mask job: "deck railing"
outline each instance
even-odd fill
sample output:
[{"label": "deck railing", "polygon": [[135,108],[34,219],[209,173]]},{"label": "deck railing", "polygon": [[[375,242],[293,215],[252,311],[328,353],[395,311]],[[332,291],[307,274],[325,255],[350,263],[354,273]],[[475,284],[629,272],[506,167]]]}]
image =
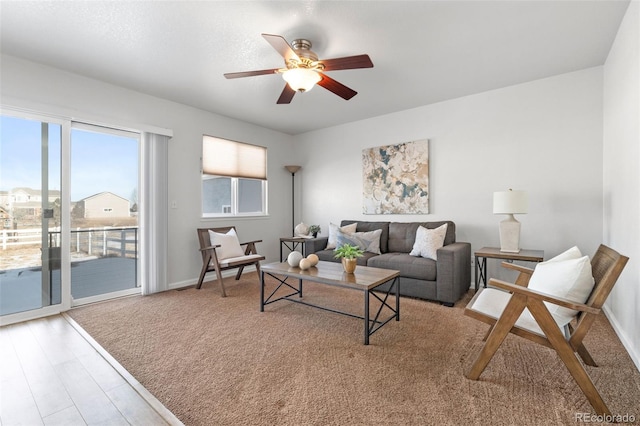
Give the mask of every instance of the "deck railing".
[{"label": "deck railing", "polygon": [[31,229],[22,229],[12,230],[4,229],[0,231],[0,246],[2,250],[6,250],[11,247],[15,247],[33,245],[39,245],[41,242],[42,229],[38,228],[33,228]]},{"label": "deck railing", "polygon": [[[128,257],[137,258],[138,226],[125,227],[79,228],[71,231],[71,252],[84,253],[91,256],[104,256],[115,255],[121,257]],[[0,247],[4,250],[14,247],[39,246],[42,241],[42,229],[0,230]],[[48,232],[49,247],[60,247],[60,229],[55,229]]]}]

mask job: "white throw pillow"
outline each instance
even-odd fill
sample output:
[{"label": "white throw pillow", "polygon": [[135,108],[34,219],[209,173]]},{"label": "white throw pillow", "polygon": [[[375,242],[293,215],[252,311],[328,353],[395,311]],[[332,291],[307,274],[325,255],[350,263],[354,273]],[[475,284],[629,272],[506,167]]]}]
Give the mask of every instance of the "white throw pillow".
[{"label": "white throw pillow", "polygon": [[[584,256],[576,259],[549,261],[541,263],[536,266],[529,282],[528,288],[543,293],[581,303],[586,302],[592,290],[595,283],[592,273],[589,256]],[[576,315],[577,311],[549,303],[545,302],[551,314],[562,316],[566,318],[570,318]]]},{"label": "white throw pillow", "polygon": [[542,263],[568,260],[581,258],[583,256],[577,246],[575,246],[558,255]]},{"label": "white throw pillow", "polygon": [[230,229],[226,234],[219,233],[209,230],[210,241],[212,246],[219,245],[222,247],[216,248],[216,253],[219,261],[225,259],[244,256],[244,252],[241,247],[236,233],[234,229]]},{"label": "white throw pillow", "polygon": [[433,229],[429,229],[422,226],[418,227],[416,234],[415,242],[410,255],[414,256],[418,256],[435,260],[437,260],[437,250],[443,246],[447,228],[447,223],[437,228]]},{"label": "white throw pillow", "polygon": [[337,244],[338,229],[344,233],[349,234],[356,233],[357,223],[347,225],[340,227],[330,222],[329,227],[329,232],[328,241],[326,249],[335,249]]}]

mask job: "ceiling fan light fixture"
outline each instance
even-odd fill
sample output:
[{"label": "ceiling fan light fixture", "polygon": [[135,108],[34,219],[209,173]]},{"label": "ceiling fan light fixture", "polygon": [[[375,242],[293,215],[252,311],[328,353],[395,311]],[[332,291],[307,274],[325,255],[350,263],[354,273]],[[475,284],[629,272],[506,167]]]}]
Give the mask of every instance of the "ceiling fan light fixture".
[{"label": "ceiling fan light fixture", "polygon": [[321,76],[316,71],[306,68],[292,68],[294,69],[289,69],[282,74],[284,80],[287,82],[291,89],[302,93],[311,90],[314,86],[317,83],[321,80]]},{"label": "ceiling fan light fixture", "polygon": [[353,98],[357,92],[325,74],[326,71],[345,70],[368,68],[372,68],[373,64],[368,55],[364,54],[323,60],[319,60],[317,54],[311,50],[311,41],[304,39],[296,39],[291,44],[280,35],[262,33],[263,38],[284,58],[285,67],[241,72],[225,73],[224,77],[228,79],[274,74],[281,74],[286,83],[276,103],[281,104],[289,104],[297,92],[305,92],[310,90],[317,84],[325,89],[346,100]]}]

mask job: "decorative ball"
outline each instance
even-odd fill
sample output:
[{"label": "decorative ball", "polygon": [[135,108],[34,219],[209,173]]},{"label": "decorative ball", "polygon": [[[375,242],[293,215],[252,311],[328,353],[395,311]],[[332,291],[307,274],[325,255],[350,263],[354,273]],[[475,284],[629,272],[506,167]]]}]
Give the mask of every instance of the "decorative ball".
[{"label": "decorative ball", "polygon": [[309,254],[306,259],[310,261],[311,262],[311,266],[316,266],[319,261],[319,257],[315,254]]},{"label": "decorative ball", "polygon": [[311,261],[308,259],[304,258],[299,262],[299,266],[301,270],[306,270],[313,266]]},{"label": "decorative ball", "polygon": [[288,255],[287,260],[288,264],[293,267],[298,267],[300,262],[303,258],[303,256],[300,252],[296,251],[293,251]]},{"label": "decorative ball", "polygon": [[309,231],[309,227],[305,224],[303,223],[299,223],[301,224],[296,225],[294,229],[295,234],[298,235],[308,235]]}]

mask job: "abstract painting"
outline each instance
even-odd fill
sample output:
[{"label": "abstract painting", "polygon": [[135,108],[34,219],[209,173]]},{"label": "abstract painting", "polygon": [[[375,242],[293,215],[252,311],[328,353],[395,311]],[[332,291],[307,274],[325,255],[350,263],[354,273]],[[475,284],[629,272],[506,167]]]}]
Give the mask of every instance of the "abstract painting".
[{"label": "abstract painting", "polygon": [[427,214],[429,210],[429,171],[428,140],[420,140],[398,144],[364,149],[362,154],[363,160],[363,214]]}]

